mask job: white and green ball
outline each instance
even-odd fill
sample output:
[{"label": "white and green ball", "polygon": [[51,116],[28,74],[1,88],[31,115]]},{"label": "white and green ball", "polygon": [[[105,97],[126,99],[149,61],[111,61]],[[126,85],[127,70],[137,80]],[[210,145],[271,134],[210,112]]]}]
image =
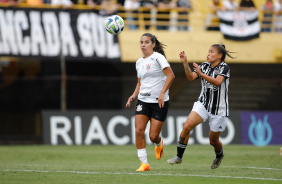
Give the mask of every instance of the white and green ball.
[{"label": "white and green ball", "polygon": [[113,15],[109,17],[106,20],[105,29],[110,33],[114,35],[121,33],[123,31],[125,24],[124,25],[124,20],[118,15]]}]

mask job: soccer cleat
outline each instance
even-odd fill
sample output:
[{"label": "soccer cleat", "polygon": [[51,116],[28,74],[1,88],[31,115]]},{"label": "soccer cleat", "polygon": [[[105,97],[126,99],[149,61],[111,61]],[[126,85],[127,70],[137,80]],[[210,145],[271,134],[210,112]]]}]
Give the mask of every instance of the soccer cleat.
[{"label": "soccer cleat", "polygon": [[149,164],[141,163],[141,166],[135,171],[150,171],[151,169],[150,165]]},{"label": "soccer cleat", "polygon": [[164,152],[163,149],[163,140],[162,143],[160,146],[157,147],[156,145],[155,147],[156,159],[160,160],[162,157]]},{"label": "soccer cleat", "polygon": [[223,158],[224,158],[224,152],[222,156],[223,157],[217,158],[216,157],[213,161],[212,166],[211,164],[211,169],[215,169],[219,167]]},{"label": "soccer cleat", "polygon": [[168,163],[171,165],[178,164],[179,166],[182,162],[182,158],[177,157],[179,156],[175,156],[172,158],[167,160],[167,164]]}]

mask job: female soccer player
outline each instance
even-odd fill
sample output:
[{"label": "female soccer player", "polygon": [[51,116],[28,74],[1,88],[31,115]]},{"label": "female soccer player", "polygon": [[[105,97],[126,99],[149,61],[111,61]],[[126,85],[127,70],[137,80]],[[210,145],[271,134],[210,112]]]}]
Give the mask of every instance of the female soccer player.
[{"label": "female soccer player", "polygon": [[140,41],[140,48],[144,56],[137,60],[136,65],[138,80],[135,90],[126,103],[126,107],[129,107],[133,100],[138,96],[135,113],[135,124],[136,144],[138,156],[141,162],[141,166],[135,171],[147,171],[151,170],[150,166],[147,159],[147,154],[145,146],[145,140],[144,133],[149,120],[150,122],[150,128],[149,135],[150,139],[155,145],[156,159],[161,159],[163,155],[163,142],[160,133],[168,112],[169,100],[169,89],[175,77],[173,72],[167,60],[163,49],[164,45],[153,35],[149,33],[142,34]]},{"label": "female soccer player", "polygon": [[181,164],[184,151],[185,151],[189,138],[190,132],[198,125],[208,119],[210,128],[209,137],[210,143],[214,148],[216,156],[212,163],[211,168],[215,169],[219,167],[224,155],[222,144],[219,138],[221,132],[225,130],[227,120],[229,115],[228,96],[228,89],[230,73],[230,68],[225,62],[226,55],[231,58],[235,58],[229,54],[230,52],[226,50],[224,45],[214,44],[209,49],[207,57],[207,62],[205,62],[200,65],[193,63],[195,70],[192,72],[187,61],[187,57],[184,51],[180,52],[180,58],[183,63],[185,72],[188,80],[193,80],[201,78],[202,89],[199,97],[197,102],[195,102],[193,108],[186,121],[181,132],[177,146],[177,154],[178,155],[166,161],[171,165],[176,164]]}]

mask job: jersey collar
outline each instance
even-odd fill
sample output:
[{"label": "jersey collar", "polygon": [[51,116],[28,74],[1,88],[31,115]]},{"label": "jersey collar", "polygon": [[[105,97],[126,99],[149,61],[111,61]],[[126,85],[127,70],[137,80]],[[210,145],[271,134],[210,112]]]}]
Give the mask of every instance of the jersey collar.
[{"label": "jersey collar", "polygon": [[150,54],[150,56],[146,58],[143,56],[143,59],[154,59],[155,57],[155,52],[156,54],[155,50],[152,54],[151,56]]},{"label": "jersey collar", "polygon": [[221,64],[225,62],[221,61],[219,64],[214,67],[211,67],[211,63],[209,63],[211,68],[214,69],[221,65]]}]

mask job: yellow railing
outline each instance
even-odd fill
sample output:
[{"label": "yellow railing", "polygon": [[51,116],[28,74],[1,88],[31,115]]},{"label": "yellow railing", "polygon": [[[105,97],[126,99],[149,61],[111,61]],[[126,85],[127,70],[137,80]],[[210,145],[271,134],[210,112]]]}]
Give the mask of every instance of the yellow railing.
[{"label": "yellow railing", "polygon": [[189,9],[184,11],[183,9],[179,8],[170,9],[166,9],[156,8],[152,9],[140,7],[137,11],[133,12],[127,11],[122,7],[123,8],[119,8],[119,12],[118,14],[125,19],[125,23],[129,28],[135,26],[142,30],[147,29],[154,30],[158,29],[177,30],[188,30],[189,28],[189,14],[191,10]]},{"label": "yellow railing", "polygon": [[[156,8],[152,9],[140,7],[138,11],[132,12],[133,11],[128,11],[122,7],[117,7],[117,14],[121,16],[125,21],[126,29],[133,29],[130,27],[135,26],[140,30],[147,29],[153,30],[157,29],[163,25],[162,29],[166,29],[166,28],[170,30],[175,29],[175,30],[180,29],[184,29],[188,30],[189,24],[189,15],[190,9],[183,10],[182,8],[165,9],[161,8]],[[64,8],[61,6],[52,6],[49,4],[42,4],[34,6],[23,3],[16,4],[12,7],[23,8],[54,8],[52,9]],[[90,6],[82,4],[75,4],[77,5],[72,5],[71,9],[94,10],[98,11],[103,8],[97,5],[95,8],[91,8]],[[9,3],[0,3],[0,7],[10,7]]]},{"label": "yellow railing", "polygon": [[[147,29],[152,30],[168,30],[175,31],[190,30],[190,27],[195,26],[190,24],[190,16],[193,12],[189,9],[184,10],[181,8],[166,9],[160,8],[155,8],[151,9],[142,7],[135,11],[129,11],[121,7],[117,7],[117,14],[124,18],[126,27],[125,29],[132,30],[138,29],[139,30],[143,30]],[[270,32],[281,32],[282,14],[277,14],[273,12],[267,11],[260,11],[261,16],[260,17],[261,27],[263,31]],[[31,5],[24,3],[18,3],[20,4],[13,5],[13,7],[22,8],[45,8],[56,9],[60,8],[65,9],[61,6],[53,6],[49,4]],[[206,15],[201,17],[203,24],[200,25],[205,27],[201,29],[215,28],[219,28],[219,21],[217,17],[213,17],[211,22],[207,23],[206,21],[208,18],[208,14],[204,14]],[[78,10],[94,10],[98,11],[102,9],[100,5],[93,8],[87,5],[81,4],[75,4],[70,8]],[[7,3],[0,3],[0,7],[12,7]],[[272,15],[268,17],[263,16],[266,14]],[[199,13],[199,11],[196,12]]]}]

